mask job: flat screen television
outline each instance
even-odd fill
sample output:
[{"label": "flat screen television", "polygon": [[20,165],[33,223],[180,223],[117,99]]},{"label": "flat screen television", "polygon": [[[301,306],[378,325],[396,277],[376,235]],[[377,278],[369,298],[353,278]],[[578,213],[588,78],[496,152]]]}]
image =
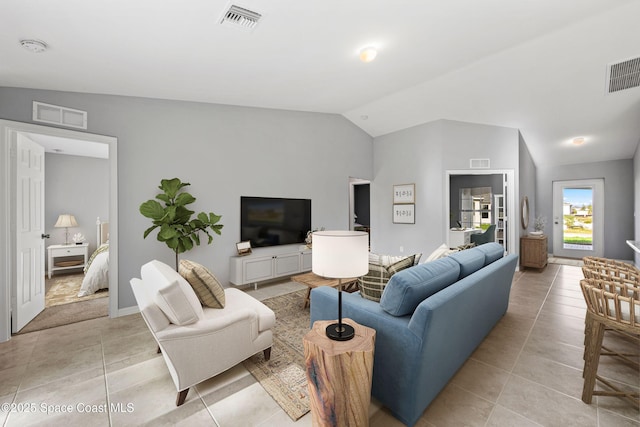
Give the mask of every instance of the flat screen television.
[{"label": "flat screen television", "polygon": [[276,198],[264,197],[251,197],[241,196],[241,241],[250,241],[253,248],[300,243],[305,242],[306,234],[311,228],[311,199]]}]

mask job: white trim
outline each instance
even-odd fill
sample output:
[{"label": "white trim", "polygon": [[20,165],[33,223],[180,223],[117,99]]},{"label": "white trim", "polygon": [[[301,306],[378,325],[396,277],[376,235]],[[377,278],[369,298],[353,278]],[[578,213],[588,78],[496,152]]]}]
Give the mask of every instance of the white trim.
[{"label": "white trim", "polygon": [[[516,202],[519,198],[516,194],[516,189],[518,185],[516,178],[515,170],[511,169],[488,169],[484,170],[472,169],[463,169],[461,170],[446,170],[445,173],[444,209],[444,213],[443,217],[448,224],[450,209],[450,177],[456,175],[493,175],[498,174],[507,176],[507,199],[505,220],[507,224],[507,253],[519,255],[519,240],[516,233],[519,228],[517,221],[519,217]],[[446,227],[443,231],[445,240],[449,245],[449,235],[448,231],[449,227]]]},{"label": "white trim", "polygon": [[132,306],[117,310],[117,315],[115,316],[110,316],[113,317],[120,317],[128,315],[135,314],[140,312],[139,308],[137,305],[133,305],[135,306]]},{"label": "white trim", "polygon": [[15,241],[12,236],[11,217],[11,197],[12,193],[11,182],[11,157],[10,142],[10,136],[12,132],[25,132],[104,143],[109,145],[109,214],[110,228],[109,309],[109,317],[116,317],[121,315],[118,309],[118,241],[117,144],[117,138],[113,137],[50,127],[40,125],[4,120],[0,120],[0,164],[2,172],[0,174],[0,201],[2,205],[0,209],[0,270],[0,294],[3,303],[0,303],[0,342],[7,341],[11,336],[11,279],[13,272],[13,256]]}]

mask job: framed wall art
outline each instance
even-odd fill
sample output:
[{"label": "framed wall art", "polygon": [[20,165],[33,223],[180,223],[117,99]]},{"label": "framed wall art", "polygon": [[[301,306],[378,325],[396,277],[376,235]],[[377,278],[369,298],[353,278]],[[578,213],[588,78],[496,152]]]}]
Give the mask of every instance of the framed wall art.
[{"label": "framed wall art", "polygon": [[403,184],[399,185],[393,185],[393,204],[408,204],[415,203],[415,184]]},{"label": "framed wall art", "polygon": [[398,224],[415,224],[415,204],[393,204],[393,223]]}]

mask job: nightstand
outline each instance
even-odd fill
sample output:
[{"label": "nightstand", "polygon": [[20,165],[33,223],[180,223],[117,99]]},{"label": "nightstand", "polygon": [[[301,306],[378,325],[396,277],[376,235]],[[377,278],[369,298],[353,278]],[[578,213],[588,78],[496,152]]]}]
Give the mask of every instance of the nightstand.
[{"label": "nightstand", "polygon": [[[51,245],[47,247],[48,253],[48,278],[51,279],[53,271],[59,271],[73,269],[84,268],[88,260],[88,243],[84,243],[79,245],[74,244],[68,245]],[[79,258],[83,256],[83,260]]]}]

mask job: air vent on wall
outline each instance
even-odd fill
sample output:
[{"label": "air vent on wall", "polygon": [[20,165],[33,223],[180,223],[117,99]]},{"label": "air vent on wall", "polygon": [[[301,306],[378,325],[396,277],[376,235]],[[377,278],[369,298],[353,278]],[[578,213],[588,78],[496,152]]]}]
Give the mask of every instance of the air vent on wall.
[{"label": "air vent on wall", "polygon": [[475,169],[488,169],[490,166],[490,159],[470,159],[470,168]]},{"label": "air vent on wall", "polygon": [[640,86],[640,57],[635,58],[614,64],[609,64],[607,70],[607,92],[612,93]]},{"label": "air vent on wall", "polygon": [[258,22],[262,16],[261,14],[232,4],[224,14],[219,24],[227,25],[226,24],[236,27],[248,30],[253,30],[257,26]]},{"label": "air vent on wall", "polygon": [[59,106],[33,101],[33,121],[59,125],[63,126],[83,129],[87,129],[87,112]]}]

